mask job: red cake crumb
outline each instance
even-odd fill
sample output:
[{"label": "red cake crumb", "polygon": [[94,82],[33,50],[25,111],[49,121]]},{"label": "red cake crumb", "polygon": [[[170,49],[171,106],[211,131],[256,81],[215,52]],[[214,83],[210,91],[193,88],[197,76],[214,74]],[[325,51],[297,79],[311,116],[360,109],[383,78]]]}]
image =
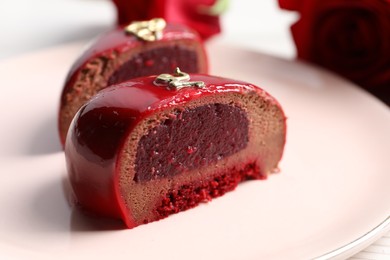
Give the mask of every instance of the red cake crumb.
[{"label": "red cake crumb", "polygon": [[[199,184],[189,184],[183,185],[177,190],[173,190],[168,192],[165,197],[161,200],[161,204],[157,206],[156,213],[157,220],[164,218],[172,214],[192,208],[203,202],[207,202],[214,198],[222,196],[227,192],[235,189],[239,183],[245,180],[258,179],[266,179],[267,175],[262,174],[256,164],[257,163],[248,163],[242,170],[232,169],[218,176],[215,176],[212,180],[203,182]],[[144,224],[149,221],[144,220]]]}]

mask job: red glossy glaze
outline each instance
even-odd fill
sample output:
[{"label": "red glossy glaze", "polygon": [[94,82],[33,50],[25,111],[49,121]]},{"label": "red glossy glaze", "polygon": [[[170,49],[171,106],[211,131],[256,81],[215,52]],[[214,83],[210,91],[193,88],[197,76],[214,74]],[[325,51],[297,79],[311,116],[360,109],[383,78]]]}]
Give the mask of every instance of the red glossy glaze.
[{"label": "red glossy glaze", "polygon": [[129,228],[135,224],[126,210],[118,190],[118,159],[126,138],[139,121],[144,119],[153,113],[172,107],[180,106],[192,100],[207,96],[230,92],[244,93],[254,91],[279,106],[276,101],[265,92],[256,86],[243,82],[205,75],[191,75],[191,80],[206,82],[206,87],[201,89],[193,88],[185,88],[178,91],[170,90],[163,86],[157,86],[153,84],[155,76],[134,79],[115,86],[109,87],[101,91],[77,112],[70,128],[65,147],[65,151],[69,176],[78,201],[85,208],[102,215],[123,219]]},{"label": "red glossy glaze", "polygon": [[[111,53],[114,51],[121,53],[141,45],[150,43],[140,40],[136,37],[125,33],[122,25],[106,33],[93,42],[92,44],[74,64],[70,70],[66,79],[65,89],[73,81],[81,68],[91,59],[101,56],[106,53]],[[158,42],[167,42],[179,39],[196,41],[201,42],[201,40],[196,32],[185,26],[177,24],[167,24],[167,25],[163,32],[163,37]]]}]

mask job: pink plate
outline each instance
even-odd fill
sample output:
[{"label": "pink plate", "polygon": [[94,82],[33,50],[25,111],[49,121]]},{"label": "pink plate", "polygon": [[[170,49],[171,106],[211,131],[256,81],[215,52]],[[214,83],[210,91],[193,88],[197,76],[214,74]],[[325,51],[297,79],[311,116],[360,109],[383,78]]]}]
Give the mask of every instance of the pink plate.
[{"label": "pink plate", "polygon": [[288,137],[280,174],[273,175],[266,181],[252,181],[241,184],[237,190],[194,209],[170,217],[166,219],[130,230],[120,229],[118,223],[99,220],[81,214],[70,206],[67,199],[69,192],[63,155],[57,136],[57,111],[62,84],[69,67],[81,50],[82,43],[68,45],[0,62],[0,106],[2,122],[0,130],[0,171],[4,177],[0,184],[0,259],[73,259],[124,259],[260,259],[308,259],[323,256],[324,259],[335,256],[344,258],[356,253],[390,228],[390,159],[390,111],[386,106],[352,84],[326,72],[302,63],[284,60],[262,54],[227,46],[215,40],[208,46],[213,74],[248,81],[265,88],[280,101],[288,117]]}]

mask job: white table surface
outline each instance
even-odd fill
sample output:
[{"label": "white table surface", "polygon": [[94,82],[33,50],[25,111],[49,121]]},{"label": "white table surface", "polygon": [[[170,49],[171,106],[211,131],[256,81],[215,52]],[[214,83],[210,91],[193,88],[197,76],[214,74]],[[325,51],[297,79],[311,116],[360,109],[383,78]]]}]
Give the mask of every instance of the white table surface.
[{"label": "white table surface", "polygon": [[[15,0],[11,1],[0,0],[0,62],[7,60],[26,53],[54,46],[82,40],[88,40],[113,26],[115,22],[115,9],[110,0]],[[247,0],[243,1],[237,0],[231,0],[229,12],[223,16],[223,34],[219,36],[228,43],[263,52],[284,58],[291,59],[295,58],[295,50],[289,32],[288,26],[298,17],[294,14],[285,12],[279,10],[275,0]],[[390,259],[390,232],[376,242],[350,259]]]}]

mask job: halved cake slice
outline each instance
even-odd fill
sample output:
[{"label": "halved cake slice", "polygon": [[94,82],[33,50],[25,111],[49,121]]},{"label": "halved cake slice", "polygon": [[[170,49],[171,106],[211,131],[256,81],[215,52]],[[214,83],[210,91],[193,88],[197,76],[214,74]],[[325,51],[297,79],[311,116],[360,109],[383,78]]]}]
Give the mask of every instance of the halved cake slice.
[{"label": "halved cake slice", "polygon": [[277,168],[283,152],[286,134],[286,118],[278,102],[263,90],[249,83],[217,77],[195,74],[189,75],[178,70],[173,74],[165,74],[134,79],[105,89],[100,92],[79,110],[73,121],[66,141],[65,150],[69,177],[78,202],[83,208],[101,215],[123,219],[128,228],[164,218],[171,214],[185,210],[232,190],[242,181],[250,179],[264,179]]},{"label": "halved cake slice", "polygon": [[71,121],[80,107],[100,90],[108,86],[133,78],[171,72],[178,66],[190,73],[207,73],[207,58],[200,38],[194,31],[184,26],[176,24],[166,24],[163,19],[154,19],[147,21],[135,22],[126,27],[119,27],[105,34],[94,42],[75,63],[69,73],[62,92],[59,116],[59,130],[61,143],[64,144],[67,132]]}]

